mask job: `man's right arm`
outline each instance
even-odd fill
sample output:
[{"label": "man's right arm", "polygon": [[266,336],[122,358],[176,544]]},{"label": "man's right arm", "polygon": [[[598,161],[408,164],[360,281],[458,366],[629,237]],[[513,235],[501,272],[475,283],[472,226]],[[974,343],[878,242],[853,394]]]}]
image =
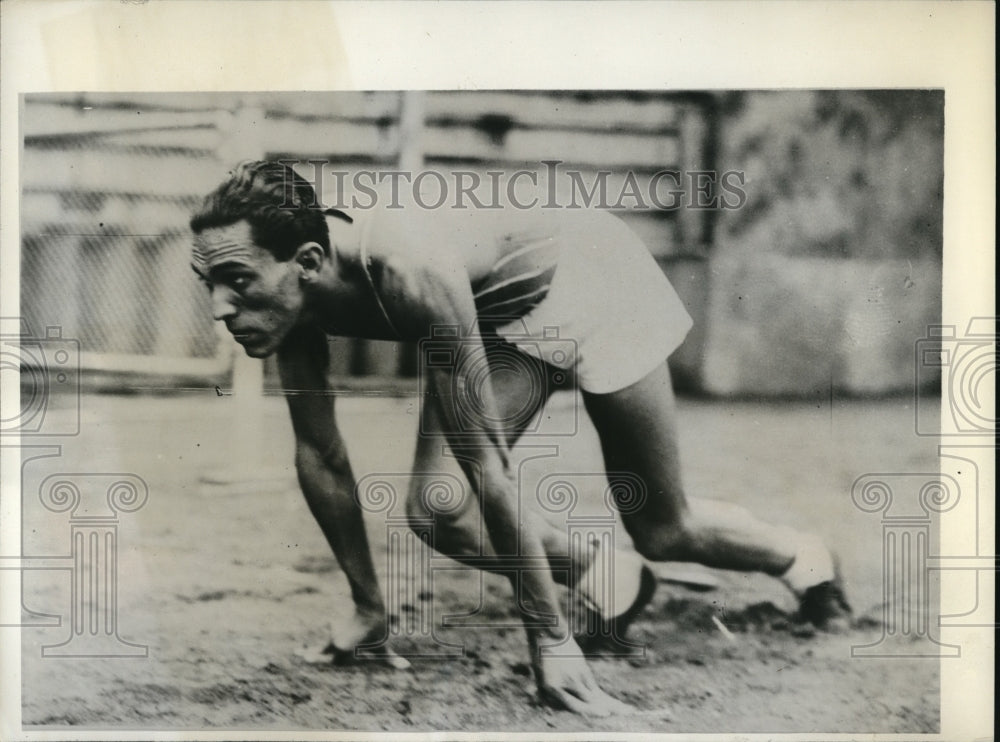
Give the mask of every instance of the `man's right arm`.
[{"label": "man's right arm", "polygon": [[339,649],[347,650],[374,637],[385,628],[385,609],[374,568],[361,510],[354,496],[355,482],[344,443],[334,421],[334,401],[326,376],[329,359],[325,335],[321,330],[296,331],[287,338],[278,354],[280,375],[290,410],[296,441],[296,467],[301,488],[311,511],[325,536],[348,580],[356,609],[355,619],[332,638]]}]

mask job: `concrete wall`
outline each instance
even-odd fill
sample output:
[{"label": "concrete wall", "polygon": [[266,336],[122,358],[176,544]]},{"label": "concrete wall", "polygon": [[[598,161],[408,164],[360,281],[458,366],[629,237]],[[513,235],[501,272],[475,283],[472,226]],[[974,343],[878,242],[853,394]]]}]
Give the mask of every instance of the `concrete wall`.
[{"label": "concrete wall", "polygon": [[911,390],[914,378],[914,344],[925,334],[927,325],[940,322],[943,161],[943,93],[931,91],[796,91],[792,92],[745,92],[722,97],[719,114],[719,169],[745,172],[746,205],[738,210],[718,212],[708,267],[704,333],[699,385],[710,393],[806,395],[836,391],[863,394]]}]

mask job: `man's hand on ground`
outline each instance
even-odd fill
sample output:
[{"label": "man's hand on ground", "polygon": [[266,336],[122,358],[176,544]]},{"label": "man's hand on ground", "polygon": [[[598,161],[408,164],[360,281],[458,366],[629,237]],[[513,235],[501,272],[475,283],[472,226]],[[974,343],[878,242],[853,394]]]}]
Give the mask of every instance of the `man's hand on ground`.
[{"label": "man's hand on ground", "polygon": [[555,708],[593,716],[605,716],[635,713],[635,709],[605,693],[597,684],[582,654],[554,656],[545,654],[535,658],[534,666],[541,700],[546,704]]},{"label": "man's hand on ground", "polygon": [[356,610],[353,614],[331,624],[329,641],[322,647],[303,651],[299,655],[308,662],[315,664],[350,664],[356,661],[367,661],[378,660],[397,670],[409,669],[411,665],[409,661],[398,655],[385,643],[380,641],[387,636],[385,614],[380,612],[371,613]]}]

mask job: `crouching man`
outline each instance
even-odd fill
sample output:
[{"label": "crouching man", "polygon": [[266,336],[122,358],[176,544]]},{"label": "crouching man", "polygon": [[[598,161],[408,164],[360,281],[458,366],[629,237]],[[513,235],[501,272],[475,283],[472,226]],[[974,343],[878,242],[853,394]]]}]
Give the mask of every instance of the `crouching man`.
[{"label": "crouching man", "polygon": [[[264,358],[276,352],[296,439],[296,466],[304,495],[349,581],[355,609],[352,619],[334,633],[337,647],[346,651],[384,633],[387,619],[354,489],[355,481],[334,416],[334,400],[327,386],[327,335],[443,343],[440,326],[477,329],[454,335],[449,364],[426,365],[421,427],[408,506],[414,516],[427,514],[422,489],[444,442],[452,448],[476,494],[459,511],[435,516],[435,548],[446,555],[511,575],[511,565],[571,565],[569,569],[519,569],[516,587],[540,695],[552,706],[601,715],[628,709],[599,688],[561,613],[555,580],[567,581],[594,611],[621,631],[650,598],[655,581],[640,557],[622,552],[601,557],[614,563],[612,596],[588,595],[587,572],[600,556],[590,544],[571,550],[566,534],[541,519],[521,517],[510,451],[532,416],[523,414],[526,398],[540,410],[546,393],[524,387],[530,380],[494,373],[486,384],[476,374],[498,351],[523,353],[540,373],[572,375],[599,436],[611,491],[634,499],[620,504],[621,520],[645,560],[692,561],[716,568],[763,572],[782,580],[799,598],[801,617],[825,629],[846,624],[850,611],[836,575],[833,555],[816,536],[761,523],[743,508],[720,500],[688,497],[682,489],[673,391],[665,359],[683,339],[692,321],[645,246],[618,218],[604,212],[401,208],[376,208],[350,213],[317,210],[314,188],[284,163],[259,161],[240,164],[193,215],[193,268],[211,293],[212,310],[250,357]],[[542,342],[551,328],[574,341],[568,354],[564,345]],[[398,667],[406,663],[383,647],[384,658]],[[462,414],[473,399],[480,414]],[[640,501],[634,501],[636,480],[642,484]]]}]

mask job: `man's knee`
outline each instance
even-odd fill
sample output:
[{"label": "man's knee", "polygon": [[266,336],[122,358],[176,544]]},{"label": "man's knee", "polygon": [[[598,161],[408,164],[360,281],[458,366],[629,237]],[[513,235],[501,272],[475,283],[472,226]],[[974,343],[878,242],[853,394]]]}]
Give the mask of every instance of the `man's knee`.
[{"label": "man's knee", "polygon": [[463,515],[467,509],[464,491],[456,491],[453,487],[445,486],[436,478],[414,474],[405,504],[405,510],[408,522],[411,528],[416,530],[425,528],[431,523],[440,528],[446,528],[454,525]]},{"label": "man's knee", "polygon": [[407,496],[405,506],[405,510],[408,526],[413,530],[418,532],[424,529],[436,519],[434,517],[427,507],[423,497],[423,486],[419,479],[415,477]]},{"label": "man's knee", "polygon": [[650,561],[688,561],[695,550],[691,531],[686,522],[686,518],[679,518],[675,522],[654,524],[644,523],[631,534],[635,550],[644,558]]}]

